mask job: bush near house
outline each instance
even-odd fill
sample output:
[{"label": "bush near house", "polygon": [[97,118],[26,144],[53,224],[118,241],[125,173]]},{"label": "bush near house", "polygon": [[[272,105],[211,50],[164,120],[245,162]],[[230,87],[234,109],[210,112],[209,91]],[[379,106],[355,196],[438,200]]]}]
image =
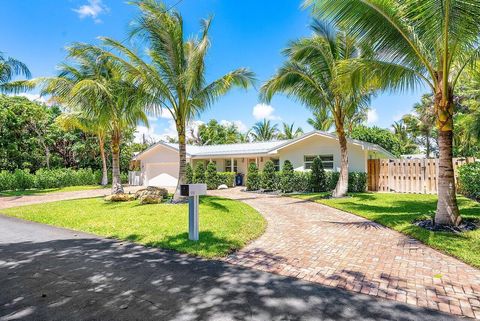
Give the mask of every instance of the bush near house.
[{"label": "bush near house", "polygon": [[458,168],[458,174],[459,174],[458,178],[459,192],[466,196],[480,201],[480,162],[474,162],[476,163],[471,163],[463,165]]},{"label": "bush near house", "polygon": [[193,183],[198,184],[205,183],[205,167],[203,163],[204,162],[199,162],[195,167],[193,175]]},{"label": "bush near house", "polygon": [[260,189],[260,176],[257,165],[254,163],[250,163],[248,167],[248,170],[246,180],[246,187],[248,191],[255,191]]},{"label": "bush near house", "polygon": [[217,187],[223,184],[228,186],[229,187],[234,187],[235,185],[235,179],[236,173],[228,172],[217,172]]},{"label": "bush near house", "polygon": [[186,165],[185,174],[186,180],[186,184],[192,184],[193,182],[193,171],[192,167],[190,163],[187,163]]},{"label": "bush near house", "polygon": [[295,189],[295,178],[294,180],[295,175],[292,163],[288,160],[285,160],[282,170],[280,174],[279,184],[279,188],[282,192],[287,193],[293,192]]},{"label": "bush near house", "polygon": [[[22,170],[18,169],[13,172],[3,171],[0,172],[0,191],[15,190],[41,189],[60,188],[71,186],[95,185],[100,184],[102,175],[101,171],[94,171],[91,169],[81,169],[75,170],[68,168],[64,168],[62,169],[40,169],[34,174],[27,169]],[[121,174],[122,183],[128,182],[128,175],[124,173]]]},{"label": "bush near house", "polygon": [[217,175],[216,164],[212,162],[209,162],[205,173],[205,182],[207,186],[207,189],[211,189],[209,190],[216,189],[218,186],[218,182]]},{"label": "bush near house", "polygon": [[327,179],[323,165],[323,164],[321,160],[318,156],[314,158],[311,169],[310,181],[310,185],[313,192],[323,192],[327,191],[328,183],[327,184]]},{"label": "bush near house", "polygon": [[274,163],[270,160],[268,160],[265,164],[264,169],[261,176],[261,188],[267,191],[272,191],[276,190],[278,185],[276,181],[277,181],[277,176],[275,171],[275,167]]}]

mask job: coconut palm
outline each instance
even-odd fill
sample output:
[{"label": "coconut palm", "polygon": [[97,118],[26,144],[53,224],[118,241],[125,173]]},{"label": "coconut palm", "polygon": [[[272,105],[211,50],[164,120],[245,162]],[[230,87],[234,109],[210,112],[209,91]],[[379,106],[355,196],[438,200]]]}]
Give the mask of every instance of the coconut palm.
[{"label": "coconut palm", "polygon": [[[111,137],[112,163],[112,194],[123,193],[120,172],[120,147],[123,133],[126,129],[133,128],[140,123],[149,124],[145,111],[152,111],[154,106],[149,105],[145,99],[146,95],[139,86],[125,77],[117,63],[111,58],[101,55],[103,49],[86,44],[77,43],[68,48],[71,64],[64,64],[60,66],[60,74],[56,77],[35,79],[31,82],[41,85],[43,94],[51,94],[54,99],[70,108],[72,114],[66,116],[70,121],[71,126],[74,122],[79,127],[96,134],[101,146],[104,141],[105,133],[109,133]],[[104,170],[107,164],[102,160]]]},{"label": "coconut palm", "polygon": [[410,154],[418,150],[418,146],[414,143],[410,136],[411,131],[410,133],[408,126],[406,124],[403,120],[398,120],[400,121],[395,121],[392,125],[393,130],[395,135],[400,143],[402,147],[402,153],[406,154]]},{"label": "coconut palm", "polygon": [[297,127],[297,128],[294,127],[294,123],[290,124],[284,122],[282,125],[283,129],[283,131],[277,136],[281,139],[293,139],[303,134],[303,131],[301,127]]},{"label": "coconut palm", "polygon": [[210,44],[208,35],[212,19],[206,19],[202,21],[200,35],[189,39],[184,39],[184,25],[181,15],[174,10],[168,10],[164,4],[155,0],[133,1],[141,12],[140,16],[133,22],[132,37],[147,44],[148,50],[146,57],[141,56],[121,43],[109,38],[103,38],[104,43],[119,54],[104,51],[104,54],[114,58],[123,66],[124,74],[141,87],[148,93],[150,103],[168,111],[172,116],[178,134],[179,150],[179,175],[177,188],[174,198],[174,202],[183,199],[180,195],[180,185],[185,183],[186,151],[186,127],[188,122],[192,120],[208,108],[220,97],[236,86],[246,88],[252,85],[254,74],[246,69],[242,68],[234,70],[211,82],[206,81],[205,60]]},{"label": "coconut palm", "polygon": [[261,89],[263,98],[269,102],[275,93],[281,92],[300,101],[314,112],[322,112],[332,115],[341,150],[341,162],[340,177],[333,193],[333,197],[342,197],[346,195],[348,187],[348,152],[345,126],[348,122],[348,118],[354,116],[358,110],[363,110],[369,101],[369,95],[367,91],[350,87],[340,72],[339,66],[342,61],[359,57],[360,53],[359,49],[356,45],[355,40],[342,31],[338,31],[329,24],[315,20],[312,25],[314,33],[313,37],[301,39],[292,43],[284,52],[288,59],[275,75],[263,85]]},{"label": "coconut palm", "polygon": [[313,5],[314,15],[341,25],[363,43],[373,43],[377,53],[376,57],[368,59],[360,59],[348,68],[357,79],[377,79],[378,88],[389,90],[407,90],[422,84],[428,87],[434,95],[434,108],[436,115],[439,149],[438,198],[435,224],[448,225],[458,225],[461,221],[457,203],[452,157],[454,105],[453,96],[457,82],[465,67],[473,62],[479,55],[478,41],[480,32],[480,0],[457,1],[453,0],[400,0],[306,0],[305,5]]},{"label": "coconut palm", "polygon": [[313,113],[313,117],[307,119],[307,123],[309,124],[316,130],[328,132],[330,130],[334,123],[334,121],[330,114],[328,109],[324,108],[323,109],[315,110]]},{"label": "coconut palm", "polygon": [[30,78],[31,75],[29,70],[25,64],[13,58],[4,56],[4,53],[0,52],[0,93],[4,93],[17,92],[23,89],[25,87],[15,85],[11,83],[12,79],[16,76],[22,75],[28,78]]},{"label": "coconut palm", "polygon": [[251,138],[252,136],[253,141],[270,141],[276,139],[278,136],[278,128],[277,124],[272,124],[270,120],[264,119],[265,120],[255,123],[250,132]]}]

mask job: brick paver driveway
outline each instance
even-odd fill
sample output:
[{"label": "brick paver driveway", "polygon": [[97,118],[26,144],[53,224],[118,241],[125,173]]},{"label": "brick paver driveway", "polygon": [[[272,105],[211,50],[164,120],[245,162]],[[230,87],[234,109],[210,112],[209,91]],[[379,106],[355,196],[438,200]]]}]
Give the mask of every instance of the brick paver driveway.
[{"label": "brick paver driveway", "polygon": [[221,191],[212,191],[210,194],[242,200],[262,213],[269,223],[265,234],[240,251],[227,257],[225,261],[243,266],[294,277],[322,284],[425,307],[432,308],[458,315],[480,318],[480,271],[466,264],[432,249],[413,239],[363,218],[316,203],[291,198],[243,192],[238,188]]}]

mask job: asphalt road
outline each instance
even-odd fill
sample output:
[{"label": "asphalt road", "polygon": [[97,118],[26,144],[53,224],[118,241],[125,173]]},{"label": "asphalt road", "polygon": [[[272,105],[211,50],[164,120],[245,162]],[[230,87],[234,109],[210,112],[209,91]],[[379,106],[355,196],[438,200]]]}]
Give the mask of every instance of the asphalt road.
[{"label": "asphalt road", "polygon": [[86,234],[6,217],[0,215],[0,320],[234,320],[298,320],[456,320],[453,316],[430,310],[318,285],[295,279],[226,264],[222,262],[201,259],[168,251],[147,248],[129,243],[109,240]]}]

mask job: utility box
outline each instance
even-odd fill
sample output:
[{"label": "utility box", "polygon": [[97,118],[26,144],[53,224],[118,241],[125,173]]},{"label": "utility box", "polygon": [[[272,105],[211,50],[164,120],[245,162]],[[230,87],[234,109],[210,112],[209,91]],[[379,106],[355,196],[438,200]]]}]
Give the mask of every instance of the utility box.
[{"label": "utility box", "polygon": [[183,196],[189,197],[189,239],[194,241],[198,241],[199,237],[199,216],[198,212],[199,202],[199,195],[206,195],[207,189],[206,184],[182,184],[180,187],[180,195]]}]

